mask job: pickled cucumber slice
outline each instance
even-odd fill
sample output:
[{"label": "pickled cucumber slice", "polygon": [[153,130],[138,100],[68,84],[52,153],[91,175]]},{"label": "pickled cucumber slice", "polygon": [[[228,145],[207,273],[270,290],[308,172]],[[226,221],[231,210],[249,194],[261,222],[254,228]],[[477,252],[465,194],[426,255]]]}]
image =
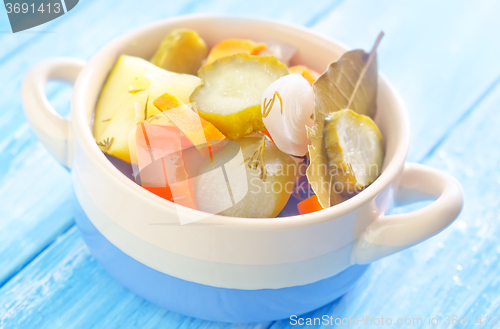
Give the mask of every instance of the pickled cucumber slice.
[{"label": "pickled cucumber slice", "polygon": [[195,75],[201,66],[203,61],[208,55],[208,47],[202,38],[194,31],[186,29],[176,29],[172,31],[165,37],[151,60],[152,63],[171,72],[182,73]]},{"label": "pickled cucumber slice", "polygon": [[367,116],[358,114],[351,110],[346,109],[330,113],[325,120],[324,131],[324,141],[326,148],[327,161],[333,182],[332,187],[335,192],[345,195],[351,195],[358,192],[372,183],[380,174],[382,167],[384,155],[384,144],[382,135],[377,126],[371,118]]},{"label": "pickled cucumber slice", "polygon": [[261,106],[261,98],[266,88],[277,79],[288,74],[287,66],[270,56],[253,56],[246,54],[239,54],[222,58],[211,64],[205,65],[197,72],[202,81],[202,85],[195,89],[190,98],[201,117],[215,125],[220,131],[230,139],[236,139],[246,135],[255,130],[266,130],[262,121]]},{"label": "pickled cucumber slice", "polygon": [[[247,137],[228,142],[220,151],[213,156],[213,162],[208,159],[202,164],[199,174],[196,179],[196,199],[199,209],[203,211],[227,216],[251,218],[261,218],[276,217],[285,206],[293,190],[295,179],[298,171],[296,162],[288,155],[280,151],[273,142],[266,140],[263,150],[263,159],[266,169],[266,179],[261,179],[261,170],[249,168],[249,159],[262,145],[263,139],[258,137]],[[222,167],[225,171],[224,175],[219,173]]]}]

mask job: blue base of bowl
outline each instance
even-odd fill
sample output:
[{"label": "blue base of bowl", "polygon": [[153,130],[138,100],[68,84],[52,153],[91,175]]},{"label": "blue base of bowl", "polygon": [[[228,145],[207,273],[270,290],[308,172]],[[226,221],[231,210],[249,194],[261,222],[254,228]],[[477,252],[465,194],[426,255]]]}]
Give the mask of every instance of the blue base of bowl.
[{"label": "blue base of bowl", "polygon": [[344,295],[366,270],[369,265],[353,265],[335,276],[310,284],[279,289],[244,290],[213,287],[183,280],[157,271],[141,263],[124,253],[104,237],[91,222],[75,198],[74,206],[76,220],[85,241],[93,255],[106,270],[112,276],[133,292],[158,306],[183,314],[208,320],[230,322],[256,322],[276,320],[306,313],[322,306]]}]

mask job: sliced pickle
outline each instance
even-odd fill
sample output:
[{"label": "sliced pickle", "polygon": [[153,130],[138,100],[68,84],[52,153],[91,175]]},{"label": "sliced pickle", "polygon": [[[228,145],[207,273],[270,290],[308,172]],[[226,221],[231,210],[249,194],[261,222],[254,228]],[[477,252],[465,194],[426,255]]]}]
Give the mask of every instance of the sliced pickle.
[{"label": "sliced pickle", "polygon": [[204,60],[208,54],[208,49],[206,44],[202,38],[194,31],[186,29],[176,29],[172,31],[165,37],[151,60],[152,63],[162,68],[172,72],[196,75]]},{"label": "sliced pickle", "polygon": [[[196,199],[200,210],[211,213],[216,213],[227,216],[253,218],[259,218],[276,217],[285,206],[293,190],[296,175],[298,171],[296,162],[288,155],[282,152],[270,141],[265,138],[246,137],[233,141],[229,141],[224,148],[213,156],[213,163],[208,159],[203,163],[196,181]],[[224,176],[218,172],[222,166],[225,171]],[[253,165],[252,160],[262,161],[256,166]],[[239,149],[242,154],[238,157]],[[224,197],[226,194],[233,197]]]},{"label": "sliced pickle", "polygon": [[288,68],[274,57],[266,56],[252,56],[245,54],[238,54],[229,57],[225,57],[202,67],[198,73],[202,81],[202,85],[195,89],[190,98],[201,117],[215,125],[222,133],[230,139],[236,139],[244,136],[255,130],[267,130],[262,122],[261,103],[261,98],[266,88],[277,79],[288,74]]},{"label": "sliced pickle", "polygon": [[[332,191],[342,195],[347,196],[357,193],[372,183],[380,174],[382,168],[384,155],[384,144],[382,135],[379,129],[375,123],[370,117],[358,114],[351,110],[345,109],[339,111],[330,113],[325,120],[324,131],[324,141],[326,149],[327,160],[332,182]],[[331,193],[333,197],[337,197],[335,193]]]}]

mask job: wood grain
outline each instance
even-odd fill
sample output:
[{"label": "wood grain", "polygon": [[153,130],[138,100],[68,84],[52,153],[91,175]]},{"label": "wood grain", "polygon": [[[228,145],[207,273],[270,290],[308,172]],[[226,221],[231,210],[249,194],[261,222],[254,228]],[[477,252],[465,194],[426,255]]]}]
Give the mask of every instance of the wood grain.
[{"label": "wood grain", "polygon": [[[51,158],[29,128],[23,115],[20,100],[20,84],[29,67],[47,57],[64,55],[87,59],[99,48],[114,37],[132,28],[155,20],[180,14],[213,12],[267,17],[312,27],[353,47],[369,48],[380,29],[387,33],[379,49],[380,68],[402,94],[411,119],[412,133],[411,159],[451,172],[463,184],[467,203],[460,218],[443,233],[415,247],[375,263],[346,296],[308,315],[343,317],[359,315],[392,317],[427,317],[431,315],[493,315],[500,307],[498,269],[499,246],[498,239],[500,175],[497,128],[500,124],[500,96],[498,55],[500,46],[498,40],[500,3],[493,1],[429,1],[399,2],[387,0],[318,1],[313,4],[303,1],[271,1],[236,2],[227,0],[179,1],[162,4],[152,1],[96,1],[84,0],[70,13],[39,28],[55,33],[0,35],[0,201],[0,327],[13,328],[93,327],[168,328],[292,328],[288,321],[250,325],[229,325],[198,320],[161,309],[139,298],[114,281],[93,259],[74,226],[70,204],[71,186],[69,174]],[[47,89],[50,101],[62,112],[68,112],[70,88],[52,84]],[[398,210],[410,211],[419,205]],[[2,23],[0,30],[8,28]]]}]

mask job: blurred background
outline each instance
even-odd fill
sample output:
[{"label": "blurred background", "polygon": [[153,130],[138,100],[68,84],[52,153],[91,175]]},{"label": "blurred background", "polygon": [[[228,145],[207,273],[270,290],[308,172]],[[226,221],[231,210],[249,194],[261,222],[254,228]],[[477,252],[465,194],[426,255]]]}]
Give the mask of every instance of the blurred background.
[{"label": "blurred background", "polygon": [[[361,315],[398,318],[440,316],[440,328],[445,315],[470,316],[500,315],[500,270],[499,266],[500,246],[500,160],[498,128],[500,124],[500,38],[500,1],[465,1],[321,0],[315,1],[237,1],[221,0],[181,1],[83,0],[71,11],[59,18],[24,32],[12,34],[5,11],[0,10],[0,327],[13,328],[95,327],[233,328],[282,328],[293,327],[288,320],[250,325],[233,325],[202,321],[159,308],[128,291],[110,277],[91,256],[74,224],[71,203],[72,188],[69,174],[45,150],[30,129],[22,111],[20,92],[21,82],[29,68],[43,59],[54,56],[70,56],[87,60],[103,45],[124,32],[153,21],[184,14],[211,13],[262,17],[305,26],[342,42],[352,48],[368,49],[382,29],[386,34],[378,49],[379,69],[398,89],[407,107],[411,124],[411,146],[408,161],[423,163],[449,172],[461,182],[465,191],[465,207],[460,217],[444,232],[417,246],[374,263],[353,289],[342,298],[308,315],[343,317]],[[53,81],[46,88],[50,101],[61,114],[69,115],[71,87]],[[416,205],[395,211],[402,212],[423,205]]]}]

